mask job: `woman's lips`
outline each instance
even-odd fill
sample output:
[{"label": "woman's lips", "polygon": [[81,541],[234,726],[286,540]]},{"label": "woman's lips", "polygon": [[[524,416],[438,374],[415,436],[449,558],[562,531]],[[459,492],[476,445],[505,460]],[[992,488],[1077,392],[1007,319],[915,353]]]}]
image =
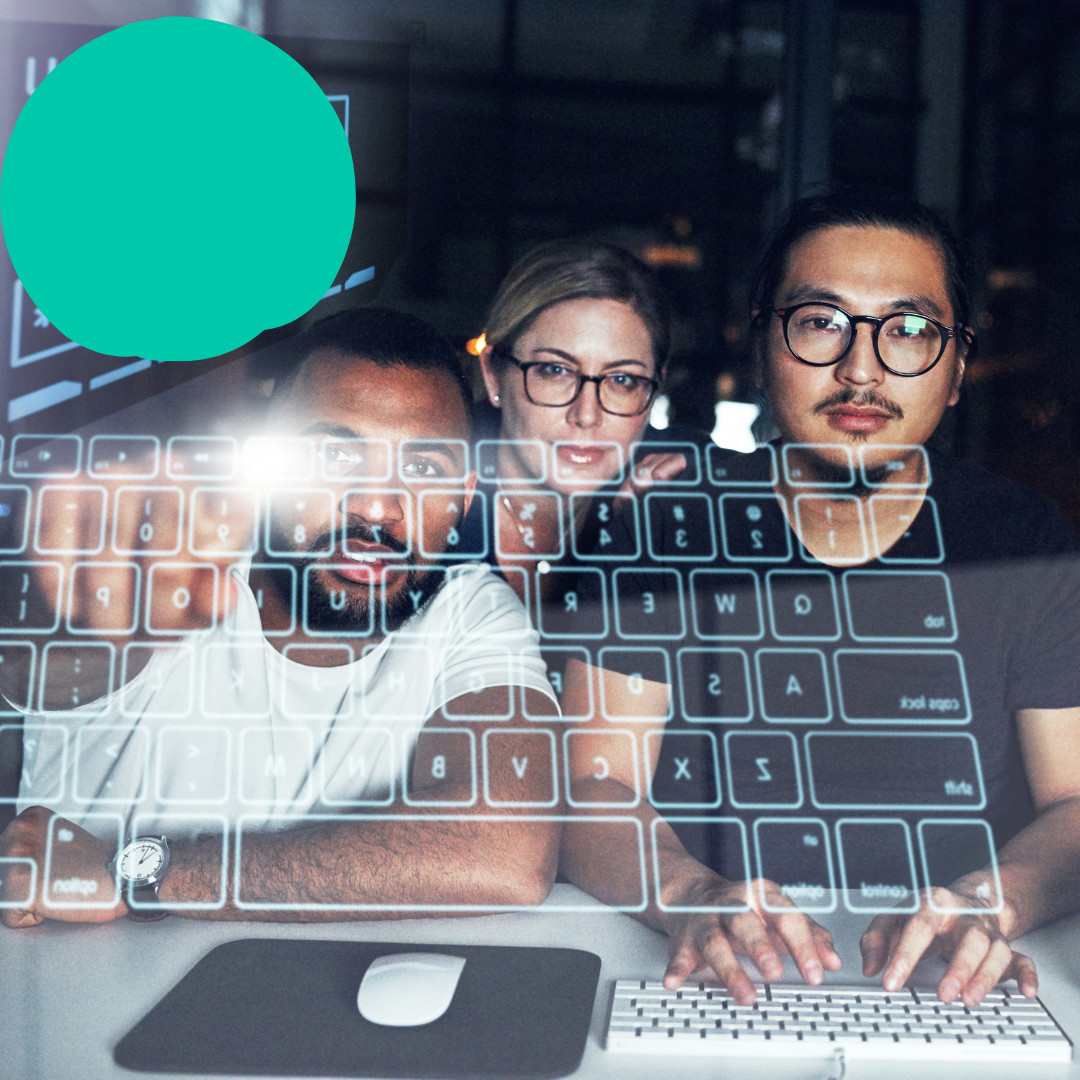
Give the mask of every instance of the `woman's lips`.
[{"label": "woman's lips", "polygon": [[567,444],[562,444],[557,449],[557,455],[560,461],[566,464],[580,467],[594,465],[601,461],[610,451],[612,447],[606,446]]},{"label": "woman's lips", "polygon": [[836,430],[851,432],[873,433],[881,430],[889,421],[891,417],[877,410],[869,409],[840,408],[827,413],[827,420],[830,426]]}]

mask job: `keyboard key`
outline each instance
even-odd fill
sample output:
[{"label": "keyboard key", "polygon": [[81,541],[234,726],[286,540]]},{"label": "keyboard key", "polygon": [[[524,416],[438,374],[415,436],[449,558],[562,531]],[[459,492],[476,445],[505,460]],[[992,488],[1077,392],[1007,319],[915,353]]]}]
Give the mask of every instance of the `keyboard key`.
[{"label": "keyboard key", "polygon": [[254,553],[257,539],[258,497],[254,489],[238,488],[198,488],[192,493],[189,535],[189,551],[196,556],[220,554],[247,555]]},{"label": "keyboard key", "polygon": [[69,580],[67,628],[72,634],[127,634],[135,632],[138,620],[141,568],[135,564],[108,562],[79,562],[73,566]]},{"label": "keyboard key", "polygon": [[402,441],[398,446],[397,474],[400,482],[408,484],[421,482],[425,485],[451,484],[459,487],[464,483],[469,473],[469,446],[466,441],[454,439],[440,440],[414,439]]},{"label": "keyboard key", "polygon": [[[1003,904],[1001,887],[992,830],[985,821],[946,819],[942,820],[924,819],[918,823],[917,828],[924,879],[930,887],[948,887],[959,878],[989,867],[992,880],[976,887],[976,896],[986,907],[988,913],[1001,911]],[[928,899],[931,908],[937,912],[950,913],[971,909],[952,905],[929,892]]]},{"label": "keyboard key", "polygon": [[793,487],[822,488],[833,489],[854,486],[855,476],[854,457],[850,448],[836,444],[807,444],[787,443],[782,450],[783,468],[788,484]]},{"label": "keyboard key", "polygon": [[484,492],[474,492],[472,497],[474,510],[480,515],[480,526],[476,531],[476,537],[472,544],[467,543],[459,530],[465,513],[466,494],[464,490],[424,491],[419,494],[419,542],[421,555],[426,558],[469,559],[479,560],[487,557],[488,518],[487,498]]},{"label": "keyboard key", "polygon": [[[240,568],[233,568],[224,578],[225,599],[223,609],[231,612],[239,601],[238,592],[249,589],[260,614],[260,630],[254,632],[270,637],[291,635],[295,629],[297,614],[297,574],[295,566],[269,563],[252,563],[246,586],[241,584],[242,578]],[[234,622],[230,622],[230,629],[239,634]]]},{"label": "keyboard key", "polygon": [[346,665],[352,664],[356,658],[355,650],[350,645],[327,642],[325,645],[291,644],[285,646],[283,656],[292,663],[281,672],[279,697],[284,715],[290,720],[327,719],[326,694],[330,691],[336,691],[332,708],[335,719],[348,719],[352,717],[354,695],[347,683],[351,681],[351,673],[345,671]]},{"label": "keyboard key", "polygon": [[89,724],[79,728],[75,735],[73,751],[75,764],[74,797],[79,801],[132,805],[144,799],[147,788],[150,752],[150,732],[142,726],[112,726]]},{"label": "keyboard key", "polygon": [[674,569],[651,569],[646,571],[621,567],[613,572],[612,578],[615,600],[616,628],[620,637],[627,639],[677,640],[685,637],[686,623],[683,611],[683,583],[679,571]]},{"label": "keyboard key", "polygon": [[111,694],[114,682],[115,648],[111,643],[88,643],[50,642],[45,647],[42,654],[39,707],[42,711],[75,708]]},{"label": "keyboard key", "polygon": [[[0,858],[0,898],[0,909],[29,908],[32,904],[37,888],[37,880],[38,866],[34,858],[13,856]],[[17,871],[24,870],[27,875],[24,880],[25,888],[19,888],[14,884],[19,879]]]},{"label": "keyboard key", "polygon": [[19,554],[26,548],[29,529],[31,493],[29,487],[21,486],[0,486],[0,554]]},{"label": "keyboard key", "polygon": [[216,625],[217,609],[218,569],[215,565],[198,563],[155,563],[150,566],[147,583],[146,628],[150,634],[182,634],[211,629]]},{"label": "keyboard key", "polygon": [[843,576],[844,594],[852,637],[858,641],[893,641],[897,642],[954,641],[957,635],[949,578],[941,571],[846,571]]},{"label": "keyboard key", "polygon": [[[410,805],[437,807],[462,807],[475,805],[477,798],[477,772],[475,736],[473,732],[463,729],[446,729],[426,728],[417,735],[414,752],[402,754],[406,763],[403,790],[405,804]],[[405,733],[403,740],[406,748],[411,741],[411,736]]]},{"label": "keyboard key", "polygon": [[[653,820],[651,824],[656,902],[662,911],[674,913],[734,913],[748,910],[751,902],[750,889],[751,872],[745,824],[738,818],[667,815]],[[714,868],[731,882],[744,882],[744,888],[729,892],[721,899],[694,905],[680,905],[665,903],[662,897],[665,886],[663,867],[658,857],[657,833],[665,824],[670,826],[691,856],[701,862]],[[677,992],[671,996],[678,1002]]]},{"label": "keyboard key", "polygon": [[543,484],[547,478],[547,444],[537,440],[480,440],[476,446],[476,469],[481,482],[511,481],[515,484]]},{"label": "keyboard key", "polygon": [[231,768],[232,739],[230,731],[224,727],[186,726],[182,727],[166,727],[158,734],[155,779],[157,797],[163,804],[223,804],[228,797]]},{"label": "keyboard key", "polygon": [[[487,662],[488,671],[472,670],[468,677],[468,691],[443,705],[441,711],[447,719],[477,721],[508,720],[514,715],[513,687],[515,682],[511,652],[507,649],[501,652],[498,663],[490,658]],[[499,712],[493,713],[479,710],[480,694],[487,703],[497,706]]]},{"label": "keyboard key", "polygon": [[[274,489],[266,495],[267,513],[265,546],[268,554],[274,557],[310,558],[314,556],[331,556],[334,552],[334,494],[328,489],[297,489]],[[346,497],[345,505],[354,491],[350,490]]]},{"label": "keyboard key", "polygon": [[[135,814],[131,822],[129,836],[137,836],[165,832],[171,843],[201,841],[201,855],[208,861],[202,863],[202,884],[214,898],[197,902],[187,901],[161,902],[162,906],[172,911],[219,910],[224,907],[226,900],[229,823],[224,815],[205,812],[195,812],[186,807],[174,812]],[[130,887],[125,892],[124,900],[132,910],[157,906],[145,902],[141,903],[133,897]]]},{"label": "keyboard key", "polygon": [[[871,488],[913,488],[925,490],[933,482],[929,457],[924,446],[918,445],[876,445],[858,447],[859,466],[863,484]],[[908,480],[908,476],[920,478]]]},{"label": "keyboard key", "polygon": [[347,589],[341,581],[341,587],[335,587],[335,582],[325,583],[319,575],[341,569],[353,575],[356,571],[356,563],[340,561],[335,563],[321,563],[305,566],[302,583],[302,607],[304,632],[310,637],[369,637],[374,629],[376,588],[373,575],[369,574],[368,584],[353,581]]},{"label": "keyboard key", "polygon": [[39,495],[34,544],[37,551],[43,554],[96,554],[102,552],[105,542],[105,521],[107,509],[107,496],[104,487],[45,485]]},{"label": "keyboard key", "polygon": [[749,667],[745,651],[738,649],[683,648],[678,651],[677,660],[681,714],[689,722],[746,722],[752,718],[753,710],[749,681]]},{"label": "keyboard key", "polygon": [[312,439],[304,437],[292,437],[260,436],[249,438],[245,443],[242,454],[243,474],[246,479],[264,484],[301,483],[315,479],[315,444]]},{"label": "keyboard key", "polygon": [[[878,494],[870,497],[869,512],[875,554],[883,564],[936,564],[944,561],[944,547],[936,501],[928,496],[922,498],[920,507],[918,497],[911,495]],[[904,528],[898,539],[886,550],[882,549],[884,535],[894,535],[898,526]]]},{"label": "keyboard key", "polygon": [[319,459],[322,478],[327,481],[335,482],[345,478],[381,482],[390,480],[393,467],[393,459],[389,441],[380,439],[368,439],[328,437],[318,440],[316,455]]},{"label": "keyboard key", "polygon": [[842,719],[850,723],[872,723],[967,724],[971,719],[971,708],[962,657],[958,652],[942,650],[841,650],[834,653],[839,709]]},{"label": "keyboard key", "polygon": [[[827,495],[799,494],[794,501],[796,533],[802,538],[808,535],[815,527],[820,529],[828,552],[827,561],[833,564],[866,562],[870,558],[866,525],[861,501],[856,496],[835,494]],[[809,558],[813,557],[803,542],[804,551]],[[851,527],[857,524],[857,532]]]},{"label": "keyboard key", "polygon": [[302,796],[311,780],[314,753],[312,733],[307,729],[299,727],[287,728],[280,726],[255,726],[243,729],[240,739],[240,798],[243,803],[288,805]]},{"label": "keyboard key", "polygon": [[167,445],[166,474],[172,479],[229,481],[236,477],[238,471],[239,449],[237,440],[231,437],[175,436],[169,440]]},{"label": "keyboard key", "polygon": [[555,735],[551,730],[489,729],[483,735],[484,794],[486,802],[492,806],[529,807],[554,807],[558,801],[558,790]]},{"label": "keyboard key", "polygon": [[88,474],[95,479],[153,479],[158,473],[160,452],[160,440],[155,436],[120,435],[116,436],[98,436],[90,439],[87,464]]},{"label": "keyboard key", "polygon": [[79,435],[17,435],[13,438],[10,472],[13,477],[56,477],[73,478],[78,475],[81,466],[82,440]]},{"label": "keyboard key", "polygon": [[775,563],[789,562],[792,556],[790,528],[783,507],[783,498],[770,491],[751,494],[724,494],[719,501],[721,532],[725,558],[737,562]]},{"label": "keyboard key", "polygon": [[[115,884],[102,886],[94,879],[85,879],[75,875],[67,877],[67,867],[60,861],[58,849],[74,840],[74,835],[59,814],[54,814],[49,821],[46,845],[43,896],[45,907],[64,910],[80,908],[102,910],[114,908],[120,901],[119,889]],[[107,846],[102,854],[106,862],[118,855],[125,839],[121,814],[92,812],[80,816],[80,824],[105,842]]]},{"label": "keyboard key", "polygon": [[912,844],[909,827],[905,821],[897,819],[866,818],[862,819],[840,819],[836,825],[839,870],[846,908],[851,912],[875,914],[896,911],[918,911],[919,901]]},{"label": "keyboard key", "polygon": [[[828,830],[819,818],[758,818],[754,824],[754,842],[758,875],[779,884],[781,894],[803,911],[825,913],[836,909],[835,882]],[[763,889],[761,899],[765,911],[785,911],[785,906],[769,904]]]},{"label": "keyboard key", "polygon": [[[29,718],[22,722],[13,724],[0,724],[0,760],[13,763],[22,761],[20,784],[11,794],[0,796],[0,804],[14,804],[22,798],[41,805],[58,802],[63,798],[64,781],[67,771],[67,729],[59,725],[37,723]],[[42,744],[55,751],[56,768],[38,768],[36,776],[31,773],[29,763],[36,758]]]},{"label": "keyboard key", "polygon": [[644,441],[631,444],[630,457],[634,464],[634,475],[636,479],[648,482],[651,472],[642,465],[642,459],[655,455],[668,455],[681,454],[686,462],[686,469],[671,480],[654,481],[657,485],[666,487],[695,486],[701,483],[701,455],[699,447],[694,442],[670,441]]},{"label": "keyboard key", "polygon": [[776,809],[795,809],[803,804],[803,790],[795,737],[790,732],[764,732],[738,731],[725,734],[725,746],[729,799],[735,808]]},{"label": "keyboard key", "polygon": [[62,575],[62,569],[59,563],[26,561],[0,561],[0,631],[15,631],[19,633],[53,633],[59,628]]},{"label": "keyboard key", "polygon": [[[637,805],[640,800],[638,793],[640,787],[636,743],[633,733],[625,731],[606,731],[602,732],[571,730],[563,733],[567,799],[570,806],[587,806],[595,808],[629,808]],[[611,785],[600,787],[594,782],[608,779],[612,772],[612,755],[616,753],[632,762],[633,778],[633,791],[620,792]]]},{"label": "keyboard key", "polygon": [[780,640],[837,640],[840,636],[835,580],[829,571],[769,571],[766,576],[770,618],[773,636]]},{"label": "keyboard key", "polygon": [[[31,642],[0,641],[0,716],[20,716],[22,711],[33,708],[32,701],[36,660],[36,648]],[[0,760],[5,760],[4,755],[0,752]]]},{"label": "keyboard key", "polygon": [[201,715],[210,718],[241,719],[258,719],[270,714],[269,688],[266,675],[265,644],[260,642],[204,643],[200,645],[201,675]]},{"label": "keyboard key", "polygon": [[[381,573],[381,583],[379,587],[379,605],[382,630],[385,635],[395,631],[401,636],[411,636],[414,632],[407,624],[402,625],[403,621],[419,613],[448,573],[444,567],[417,566],[384,567]],[[421,627],[414,631],[418,636],[427,636],[427,632]]]},{"label": "keyboard key", "polygon": [[920,733],[904,734],[833,732],[816,732],[805,736],[810,792],[815,806],[821,809],[872,810],[903,809],[980,811],[985,805],[985,794],[975,738],[967,734]]},{"label": "keyboard key", "polygon": [[690,578],[695,634],[704,640],[755,640],[763,637],[763,629],[760,588],[757,575],[748,570],[719,571],[696,569],[691,571]]},{"label": "keyboard key", "polygon": [[649,788],[649,800],[655,807],[675,809],[711,809],[720,806],[722,799],[716,738],[711,732],[651,731],[646,734],[646,775],[651,777]]},{"label": "keyboard key", "polygon": [[752,454],[735,454],[710,442],[706,451],[706,469],[711,483],[725,488],[750,486],[759,487],[773,487],[777,481],[777,457],[775,448],[767,444],[758,444]]},{"label": "keyboard key", "polygon": [[[560,494],[546,491],[503,491],[494,499],[496,550],[498,556],[519,559],[542,559],[556,560],[563,557],[565,545],[563,530],[563,503]],[[536,533],[537,520],[554,520],[558,522],[558,531],[547,537]]]},{"label": "keyboard key", "polygon": [[[333,731],[334,743],[340,746],[344,741],[347,751],[330,758],[325,745],[320,755],[322,789],[320,801],[327,806],[388,806],[394,802],[396,772],[393,734],[390,729],[366,726],[362,728],[343,727],[335,723]],[[384,787],[381,782],[385,776],[387,782]]]},{"label": "keyboard key", "polygon": [[[121,711],[123,716],[135,718],[181,718],[189,715],[193,707],[195,666],[194,651],[189,644],[137,643],[125,645],[123,652],[121,680]],[[137,682],[133,682],[137,676],[141,676]]]},{"label": "keyboard key", "polygon": [[552,475],[564,485],[581,484],[593,488],[597,487],[597,475],[599,471],[605,472],[604,481],[617,485],[624,480],[624,449],[622,444],[612,441],[582,439],[571,441],[557,441],[552,444]]},{"label": "keyboard key", "polygon": [[[434,654],[428,646],[397,638],[389,642],[382,652],[381,664],[386,664],[387,672],[385,678],[369,686],[369,690],[377,686],[379,694],[366,693],[361,704],[363,716],[382,721],[411,723],[427,721],[426,702],[416,709],[406,709],[402,701],[408,683],[415,681],[431,684],[437,676]],[[363,651],[366,656],[378,647],[369,647]]]},{"label": "keyboard key", "polygon": [[667,494],[649,493],[645,498],[645,515],[648,526],[647,530],[649,555],[652,559],[671,561],[710,561],[716,559],[717,545],[709,495],[693,493]]},{"label": "keyboard key", "polygon": [[819,650],[761,649],[754,655],[763,719],[769,722],[794,723],[825,723],[832,719],[832,708],[824,654]]},{"label": "keyboard key", "polygon": [[581,523],[579,529],[572,530],[571,541],[574,556],[583,561],[637,560],[641,553],[641,536],[638,501],[633,495],[601,495],[589,492],[573,492],[570,496],[570,514],[573,521]]},{"label": "keyboard key", "polygon": [[177,487],[122,487],[116,492],[112,539],[113,550],[118,554],[174,555],[180,553],[183,515],[183,492]]},{"label": "keyboard key", "polygon": [[[567,665],[572,658],[584,665],[592,665],[592,659],[589,650],[583,647],[545,645],[540,648],[541,656],[547,667],[547,677],[559,702],[563,721],[586,720],[591,719],[594,706],[593,679],[589,679],[588,687],[587,712],[576,714],[569,713],[563,698]],[[552,718],[549,714],[532,715],[528,708],[528,697],[526,694],[523,713],[527,719],[548,723]]]},{"label": "keyboard key", "polygon": [[671,718],[673,711],[670,693],[668,697],[667,714],[660,717],[636,710],[633,704],[625,705],[619,700],[608,700],[614,696],[605,690],[614,680],[625,680],[625,689],[629,695],[628,702],[633,703],[644,694],[646,682],[670,686],[672,681],[669,656],[666,650],[659,648],[639,647],[635,648],[604,648],[599,651],[599,666],[608,670],[609,678],[600,682],[601,713],[606,719],[620,721],[651,721]]},{"label": "keyboard key", "polygon": [[[537,574],[537,588],[552,589],[538,610],[539,629],[542,637],[553,639],[576,639],[580,640],[605,638],[608,634],[608,623],[606,611],[606,588],[604,571],[593,568],[553,568],[548,571],[546,582],[542,582]],[[587,595],[597,599],[588,601],[579,595],[582,580],[590,577],[594,579]]]}]

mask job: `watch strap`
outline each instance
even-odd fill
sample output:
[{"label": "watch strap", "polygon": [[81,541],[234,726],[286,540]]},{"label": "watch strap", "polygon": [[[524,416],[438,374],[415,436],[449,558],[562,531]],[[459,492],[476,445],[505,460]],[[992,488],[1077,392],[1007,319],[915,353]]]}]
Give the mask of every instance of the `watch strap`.
[{"label": "watch strap", "polygon": [[169,910],[162,906],[158,896],[158,889],[160,882],[130,889],[131,900],[140,905],[137,909],[129,905],[128,915],[133,921],[142,922],[158,921],[166,917],[170,914]]}]

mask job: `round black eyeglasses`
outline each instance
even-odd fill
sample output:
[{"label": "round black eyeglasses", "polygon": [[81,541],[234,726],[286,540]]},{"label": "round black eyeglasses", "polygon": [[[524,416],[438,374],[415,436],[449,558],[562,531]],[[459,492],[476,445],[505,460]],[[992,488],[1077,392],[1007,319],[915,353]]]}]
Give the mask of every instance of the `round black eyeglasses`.
[{"label": "round black eyeglasses", "polygon": [[941,359],[950,340],[960,336],[969,344],[967,333],[921,314],[902,311],[882,318],[864,315],[854,315],[834,305],[815,302],[808,302],[782,309],[772,308],[766,309],[781,318],[785,340],[790,351],[802,363],[815,367],[835,365],[846,356],[855,341],[857,323],[864,322],[873,325],[872,342],[877,359],[888,372],[902,377],[915,377],[930,371]]}]

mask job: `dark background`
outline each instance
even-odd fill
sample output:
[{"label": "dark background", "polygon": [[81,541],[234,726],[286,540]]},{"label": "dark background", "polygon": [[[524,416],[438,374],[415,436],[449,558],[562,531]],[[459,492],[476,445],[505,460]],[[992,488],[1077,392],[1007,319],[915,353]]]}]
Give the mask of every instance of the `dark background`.
[{"label": "dark background", "polygon": [[491,293],[514,259],[540,240],[569,235],[594,235],[623,242],[659,269],[676,300],[679,328],[667,387],[673,420],[710,429],[717,398],[751,399],[746,302],[749,276],[771,222],[790,199],[827,179],[888,184],[922,199],[955,220],[973,244],[981,358],[970,368],[962,402],[946,419],[938,439],[956,452],[1043,491],[1080,522],[1080,396],[1075,389],[1080,287],[1080,2],[1053,0],[231,0],[0,0],[2,17],[110,25],[168,13],[223,18],[267,35],[362,39],[411,45],[408,240],[378,299],[428,317],[463,347],[480,332]]}]

